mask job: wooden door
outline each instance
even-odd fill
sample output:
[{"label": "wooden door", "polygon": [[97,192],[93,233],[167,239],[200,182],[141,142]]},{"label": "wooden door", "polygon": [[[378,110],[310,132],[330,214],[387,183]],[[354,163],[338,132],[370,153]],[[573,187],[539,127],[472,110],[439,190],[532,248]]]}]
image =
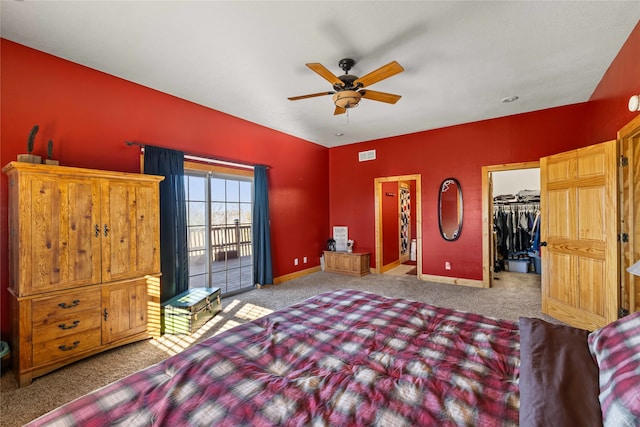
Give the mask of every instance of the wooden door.
[{"label": "wooden door", "polygon": [[135,268],[140,274],[154,274],[160,271],[160,243],[159,224],[160,222],[158,182],[135,183],[136,194],[135,213],[135,243],[137,250]]},{"label": "wooden door", "polygon": [[148,182],[109,180],[103,180],[102,184],[101,227],[101,232],[103,244],[102,261],[102,281],[106,282],[138,276],[145,274],[154,274],[160,270],[159,259],[159,205],[158,184]]},{"label": "wooden door", "polygon": [[640,260],[640,115],[638,115],[620,130],[618,134],[620,157],[625,160],[620,170],[620,211],[621,227],[620,232],[623,237],[621,241],[621,287],[622,291],[621,300],[621,307],[625,313],[632,313],[640,310],[640,277],[627,272],[627,268]]},{"label": "wooden door", "polygon": [[62,177],[46,174],[34,174],[27,178],[23,198],[23,211],[21,233],[29,243],[21,246],[23,267],[20,273],[21,287],[25,295],[68,288],[100,282],[100,239],[95,233],[95,228],[99,221],[98,198],[99,190],[98,181],[91,179]]},{"label": "wooden door", "polygon": [[619,303],[617,237],[617,205],[616,190],[617,186],[616,141],[612,141],[546,157],[541,159],[541,183],[542,241],[547,243],[542,252],[542,312],[576,327],[591,330],[601,327],[617,318]]},{"label": "wooden door", "polygon": [[102,344],[106,345],[118,340],[126,338],[132,335],[146,331],[147,327],[147,323],[149,299],[147,295],[147,282],[145,278],[132,281],[126,282],[115,285],[106,285],[102,287],[102,326]]}]

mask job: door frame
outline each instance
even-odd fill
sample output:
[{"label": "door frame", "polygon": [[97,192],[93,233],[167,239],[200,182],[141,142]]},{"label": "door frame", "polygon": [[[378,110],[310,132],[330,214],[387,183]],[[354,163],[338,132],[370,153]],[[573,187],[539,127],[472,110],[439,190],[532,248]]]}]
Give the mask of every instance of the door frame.
[{"label": "door frame", "polygon": [[[253,195],[255,190],[254,185],[254,174],[253,170],[236,169],[223,166],[184,161],[185,176],[191,175],[204,177],[206,181],[205,186],[205,204],[207,205],[206,212],[211,208],[211,194],[209,186],[212,178],[217,178],[234,181],[250,182],[252,195],[251,202],[252,209],[254,204]],[[252,252],[250,265],[241,265],[237,268],[239,275],[239,283],[237,288],[235,287],[230,288],[226,279],[225,285],[222,289],[222,296],[229,296],[254,289],[254,281],[252,265],[254,264],[255,260]],[[211,237],[211,220],[210,215],[206,215],[205,222],[205,257],[207,264],[205,271],[205,276],[210,286],[213,279]],[[251,285],[243,286],[242,274],[242,270],[250,270],[252,276],[250,281]],[[226,260],[224,270],[226,275],[232,269],[227,269]],[[238,253],[238,260],[242,256]],[[194,276],[189,276],[189,283],[190,279]],[[253,227],[253,217],[251,226]]]},{"label": "door frame", "polygon": [[488,288],[492,286],[493,273],[493,266],[491,262],[492,242],[491,238],[493,223],[493,196],[490,191],[490,174],[494,172],[537,168],[541,167],[538,159],[537,161],[482,166],[482,259],[483,271],[482,288]]},{"label": "door frame", "polygon": [[[409,260],[410,260],[410,255],[411,239],[413,238],[411,232],[411,218],[413,215],[412,208],[410,205],[409,215],[408,234],[407,238],[408,240],[406,253],[402,255],[402,242],[400,242],[399,247],[399,261],[401,264]],[[403,189],[410,193],[410,183],[406,181],[398,181],[398,212],[401,213],[402,203],[402,197]],[[401,238],[402,234],[402,223],[400,218],[398,222],[399,235]],[[409,198],[410,203],[413,202]]]},{"label": "door frame", "polygon": [[628,241],[620,240],[620,308],[624,308],[630,313],[640,310],[639,288],[640,284],[640,278],[627,272],[627,268],[640,259],[640,210],[636,207],[639,202],[640,194],[640,171],[639,167],[640,159],[640,115],[638,115],[619,130],[617,136],[619,148],[619,157],[625,157],[629,160],[627,166],[620,168],[619,187],[620,233],[627,233]]},{"label": "door frame", "polygon": [[372,271],[376,274],[382,273],[382,249],[383,245],[382,228],[382,183],[388,182],[415,181],[415,203],[412,204],[412,215],[415,214],[416,224],[416,247],[417,269],[417,276],[420,280],[422,272],[422,230],[421,221],[422,215],[421,186],[421,174],[414,174],[410,175],[405,175],[374,178],[374,185],[375,245],[375,266]]}]

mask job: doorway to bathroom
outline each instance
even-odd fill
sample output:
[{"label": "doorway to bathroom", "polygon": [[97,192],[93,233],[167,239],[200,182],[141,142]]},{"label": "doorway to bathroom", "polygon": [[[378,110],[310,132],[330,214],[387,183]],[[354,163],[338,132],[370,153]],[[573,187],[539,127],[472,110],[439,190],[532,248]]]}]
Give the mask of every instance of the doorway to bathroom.
[{"label": "doorway to bathroom", "polygon": [[[408,270],[415,268],[415,276],[420,278],[422,265],[421,228],[421,174],[375,178],[374,183],[375,205],[375,266],[373,271],[377,274],[386,273],[402,266]],[[415,264],[409,267],[408,263]]]}]

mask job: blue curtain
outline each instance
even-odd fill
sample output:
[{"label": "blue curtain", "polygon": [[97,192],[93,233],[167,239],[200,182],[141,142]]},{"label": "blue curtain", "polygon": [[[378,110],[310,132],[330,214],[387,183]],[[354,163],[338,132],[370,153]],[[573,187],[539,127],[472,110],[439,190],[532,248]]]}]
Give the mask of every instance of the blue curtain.
[{"label": "blue curtain", "polygon": [[272,284],[273,279],[270,234],[270,225],[268,195],[268,188],[266,167],[261,165],[254,166],[254,192],[253,215],[253,247],[254,283],[261,285]]},{"label": "blue curtain", "polygon": [[162,276],[161,277],[161,301],[165,301],[188,289],[187,221],[184,182],[184,153],[178,151],[146,145],[144,153],[144,173],[163,176],[166,178],[160,183],[160,250]]}]

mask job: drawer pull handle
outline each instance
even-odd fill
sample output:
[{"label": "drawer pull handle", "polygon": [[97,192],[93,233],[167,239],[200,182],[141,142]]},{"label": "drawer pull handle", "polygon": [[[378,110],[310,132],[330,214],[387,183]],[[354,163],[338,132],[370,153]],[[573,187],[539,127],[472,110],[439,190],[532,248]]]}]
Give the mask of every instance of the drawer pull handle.
[{"label": "drawer pull handle", "polygon": [[58,348],[62,351],[68,351],[73,350],[77,348],[80,342],[81,341],[75,341],[72,346],[60,345]]},{"label": "drawer pull handle", "polygon": [[71,325],[67,326],[65,323],[58,325],[59,328],[63,330],[73,329],[73,328],[77,327],[80,322],[79,320],[75,320]]},{"label": "drawer pull handle", "polygon": [[104,320],[107,321],[109,316],[109,314],[107,310],[107,308],[105,308],[103,314]]},{"label": "drawer pull handle", "polygon": [[109,232],[109,228],[108,228],[107,224],[104,224],[104,236],[107,237]]},{"label": "drawer pull handle", "polygon": [[100,229],[98,224],[95,224],[95,237],[99,237],[100,233]]},{"label": "drawer pull handle", "polygon": [[65,302],[58,304],[58,306],[64,309],[72,308],[78,306],[80,301],[81,300],[74,300],[71,305],[67,305]]}]

